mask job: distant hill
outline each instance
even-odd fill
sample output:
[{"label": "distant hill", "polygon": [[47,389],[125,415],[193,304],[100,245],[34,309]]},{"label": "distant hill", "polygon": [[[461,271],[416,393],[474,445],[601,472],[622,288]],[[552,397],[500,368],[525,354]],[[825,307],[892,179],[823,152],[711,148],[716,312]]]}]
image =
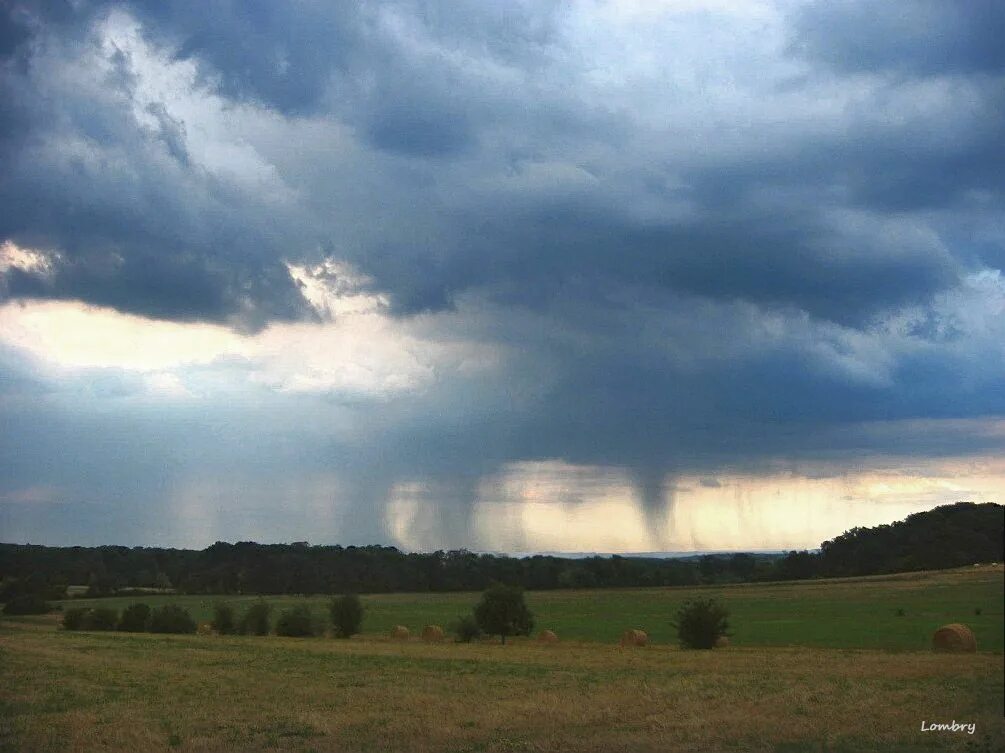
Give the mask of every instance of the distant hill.
[{"label": "distant hill", "polygon": [[910,515],[904,521],[868,528],[853,528],[836,538],[821,545],[819,574],[828,576],[872,574],[950,568],[978,563],[1003,562],[1003,541],[1005,537],[1005,507],[995,503],[978,504],[961,502]]},{"label": "distant hill", "polygon": [[870,528],[854,528],[813,551],[781,553],[732,553],[696,554],[686,557],[597,555],[574,557],[539,555],[518,557],[476,553],[464,550],[410,553],[384,546],[312,546],[303,541],[290,544],[217,543],[201,551],[174,549],[108,546],[90,548],[0,544],[0,602],[23,592],[61,599],[68,585],[87,585],[86,595],[99,597],[137,588],[172,589],[188,593],[310,594],[355,592],[360,593],[480,590],[496,581],[537,589],[699,585],[873,574],[954,567],[1003,560],[1004,506],[963,502],[912,515],[898,523]]}]

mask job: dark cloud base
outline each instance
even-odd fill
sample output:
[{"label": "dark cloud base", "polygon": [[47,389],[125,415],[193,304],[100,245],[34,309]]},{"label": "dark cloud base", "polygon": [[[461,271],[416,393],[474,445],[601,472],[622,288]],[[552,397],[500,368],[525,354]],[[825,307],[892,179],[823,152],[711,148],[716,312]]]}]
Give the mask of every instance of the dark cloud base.
[{"label": "dark cloud base", "polygon": [[[440,525],[464,530],[476,480],[515,460],[550,459],[627,468],[653,521],[674,474],[838,462],[854,467],[874,456],[923,458],[1001,452],[1002,437],[975,429],[1005,415],[1005,359],[995,318],[1005,246],[1001,174],[1005,173],[1005,67],[999,42],[1005,13],[1000,2],[809,3],[784,18],[777,49],[765,54],[757,31],[743,28],[721,61],[733,84],[690,97],[685,85],[691,59],[673,58],[696,17],[663,18],[665,70],[598,84],[632,68],[632,48],[584,49],[567,4],[393,3],[168,3],[124,0],[80,3],[12,2],[0,10],[0,239],[45,254],[45,268],[0,270],[2,300],[77,300],[159,320],[217,322],[251,333],[277,322],[319,319],[286,267],[335,256],[365,275],[370,291],[387,297],[389,315],[435,339],[466,338],[511,355],[498,374],[479,380],[449,375],[423,393],[380,403],[255,395],[275,412],[238,416],[218,405],[206,416],[153,416],[97,407],[143,388],[121,375],[88,373],[67,387],[14,355],[0,360],[0,412],[24,433],[17,443],[4,440],[0,465],[13,488],[42,481],[79,488],[88,505],[129,488],[139,497],[200,465],[187,451],[205,434],[226,434],[217,469],[266,466],[281,474],[324,468],[343,472],[355,501],[349,527],[378,537],[374,514],[394,482],[423,477],[442,493]],[[289,446],[261,438],[277,420],[331,410],[360,427],[352,442],[289,432]],[[191,66],[188,89],[147,102],[151,62],[105,33],[128,18],[158,67]],[[197,146],[209,117],[244,150],[226,170],[211,169]],[[165,476],[130,447],[138,435],[172,471]],[[249,152],[261,168],[252,180],[236,177]],[[764,83],[749,83],[747,67],[763,72]]]}]

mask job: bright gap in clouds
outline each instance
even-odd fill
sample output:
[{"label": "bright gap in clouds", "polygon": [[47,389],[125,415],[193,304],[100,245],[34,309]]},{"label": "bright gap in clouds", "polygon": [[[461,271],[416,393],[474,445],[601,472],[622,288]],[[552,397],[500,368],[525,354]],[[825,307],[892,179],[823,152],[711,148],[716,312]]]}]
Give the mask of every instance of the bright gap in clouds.
[{"label": "bright gap in clouds", "polygon": [[[279,392],[333,394],[382,397],[415,390],[432,381],[435,368],[450,364],[471,371],[491,362],[491,347],[476,344],[425,340],[411,333],[409,325],[387,316],[385,298],[360,291],[363,280],[345,265],[329,260],[314,267],[287,265],[291,275],[321,319],[316,322],[273,323],[258,333],[244,335],[222,325],[155,320],[73,301],[11,301],[0,305],[0,343],[29,355],[52,375],[111,368],[145,375],[153,392],[163,385],[182,385],[193,368],[240,366],[233,378],[243,372],[248,383],[261,385]],[[0,250],[0,265],[25,269],[46,269],[46,254],[6,243]],[[171,389],[175,398],[186,391]]]}]

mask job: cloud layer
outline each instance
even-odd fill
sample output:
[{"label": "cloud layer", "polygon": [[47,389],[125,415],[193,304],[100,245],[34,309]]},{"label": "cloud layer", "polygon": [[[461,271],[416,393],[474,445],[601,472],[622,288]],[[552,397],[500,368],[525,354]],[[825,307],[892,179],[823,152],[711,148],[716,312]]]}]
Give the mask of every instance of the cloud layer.
[{"label": "cloud layer", "polygon": [[[766,2],[386,3],[163,3],[124,0],[67,4],[13,2],[0,11],[0,226],[0,325],[1,411],[23,434],[0,455],[9,491],[56,487],[78,500],[151,496],[218,472],[254,479],[266,466],[289,478],[336,474],[345,516],[331,524],[339,538],[380,537],[394,490],[420,485],[440,500],[429,526],[464,542],[483,480],[526,461],[624,469],[652,527],[666,522],[675,477],[720,471],[838,473],[904,460],[994,455],[1004,449],[999,424],[1005,412],[1005,221],[1001,175],[1005,172],[1005,62],[996,43],[1005,18],[999,4]],[[155,455],[190,458],[158,470],[110,438],[134,431]],[[201,461],[188,450],[207,434],[219,438]],[[53,469],[52,456],[76,457],[74,469]],[[109,440],[81,448],[81,432]]]}]

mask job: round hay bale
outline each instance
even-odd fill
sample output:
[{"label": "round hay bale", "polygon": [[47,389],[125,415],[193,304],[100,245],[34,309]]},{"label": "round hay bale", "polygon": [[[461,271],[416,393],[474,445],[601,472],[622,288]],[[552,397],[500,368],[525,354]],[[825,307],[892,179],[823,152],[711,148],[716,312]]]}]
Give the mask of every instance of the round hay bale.
[{"label": "round hay bale", "polygon": [[199,635],[210,635],[214,633],[211,623],[203,621],[205,622],[198,622],[196,632]]},{"label": "round hay bale", "polygon": [[953,623],[941,627],[934,633],[932,643],[933,650],[943,652],[976,652],[977,648],[975,636],[968,626],[958,623]]},{"label": "round hay bale", "polygon": [[648,636],[646,632],[636,629],[628,629],[622,635],[620,645],[624,647],[643,647],[647,645],[648,641]]},{"label": "round hay bale", "polygon": [[391,630],[391,638],[395,640],[406,640],[410,637],[410,633],[406,626],[398,625]]},{"label": "round hay bale", "polygon": [[423,628],[421,636],[423,641],[428,642],[442,642],[444,638],[444,631],[442,627],[437,625],[428,625]]},{"label": "round hay bale", "polygon": [[730,644],[729,638],[725,636],[721,636],[716,639],[715,646],[717,648],[727,648]]},{"label": "round hay bale", "polygon": [[552,631],[547,629],[540,632],[537,639],[540,643],[549,644],[554,644],[559,642],[559,637]]}]

